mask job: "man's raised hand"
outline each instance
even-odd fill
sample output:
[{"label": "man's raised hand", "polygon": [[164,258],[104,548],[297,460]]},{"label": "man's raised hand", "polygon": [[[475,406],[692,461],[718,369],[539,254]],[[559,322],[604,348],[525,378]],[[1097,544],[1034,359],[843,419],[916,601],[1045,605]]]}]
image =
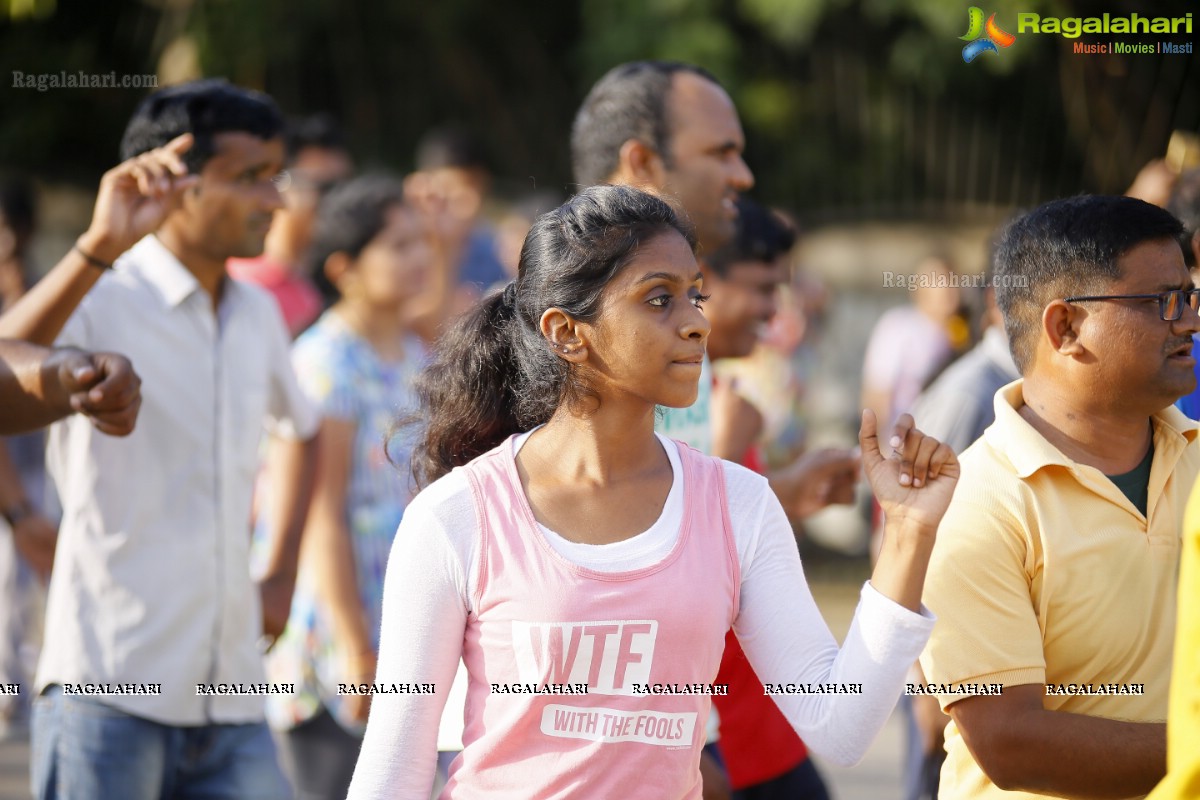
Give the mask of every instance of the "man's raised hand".
[{"label": "man's raised hand", "polygon": [[146,235],[156,230],[171,210],[176,207],[183,193],[197,184],[199,176],[189,174],[182,157],[193,144],[193,134],[183,134],[165,145],[129,159],[106,172],[101,181],[91,224],[79,241],[80,246],[89,256],[110,263]]}]

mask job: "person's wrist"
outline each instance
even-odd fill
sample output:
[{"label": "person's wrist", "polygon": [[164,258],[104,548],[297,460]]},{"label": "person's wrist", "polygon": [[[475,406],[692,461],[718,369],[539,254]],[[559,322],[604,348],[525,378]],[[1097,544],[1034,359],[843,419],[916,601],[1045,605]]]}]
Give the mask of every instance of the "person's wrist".
[{"label": "person's wrist", "polygon": [[266,568],[261,574],[260,583],[285,581],[294,584],[298,576],[298,566],[295,559],[285,557],[281,558],[275,557],[270,562]]},{"label": "person's wrist", "polygon": [[129,247],[116,241],[104,232],[89,228],[76,241],[75,247],[91,262],[95,261],[110,265]]},{"label": "person's wrist", "polygon": [[890,513],[885,516],[885,525],[884,532],[895,544],[922,547],[932,547],[936,539],[937,526],[928,524],[923,520],[907,517],[900,514]]},{"label": "person's wrist", "polygon": [[42,396],[47,405],[63,414],[71,414],[74,410],[71,406],[70,371],[81,364],[78,357],[82,354],[85,358],[89,355],[75,347],[62,347],[54,349],[44,362],[41,369]]}]

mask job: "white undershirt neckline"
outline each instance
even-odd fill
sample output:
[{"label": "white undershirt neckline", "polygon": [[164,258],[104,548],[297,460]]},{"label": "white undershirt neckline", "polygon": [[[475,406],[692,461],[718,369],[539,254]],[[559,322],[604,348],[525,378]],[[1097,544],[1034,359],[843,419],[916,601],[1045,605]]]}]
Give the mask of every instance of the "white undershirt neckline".
[{"label": "white undershirt neckline", "polygon": [[[560,556],[581,567],[601,572],[621,572],[638,570],[658,563],[668,556],[677,541],[683,518],[683,491],[682,466],[676,442],[655,433],[668,457],[672,473],[672,483],[660,515],[649,529],[621,541],[605,544],[590,544],[571,541],[540,523],[537,527],[549,544]],[[513,441],[513,457],[518,453],[533,431],[519,434]]]}]

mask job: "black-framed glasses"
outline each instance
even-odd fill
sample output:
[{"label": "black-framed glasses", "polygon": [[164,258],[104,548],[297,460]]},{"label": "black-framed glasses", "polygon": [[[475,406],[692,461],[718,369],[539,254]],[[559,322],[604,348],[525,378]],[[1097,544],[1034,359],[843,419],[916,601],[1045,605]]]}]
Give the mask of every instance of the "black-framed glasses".
[{"label": "black-framed glasses", "polygon": [[1185,303],[1194,310],[1200,309],[1200,287],[1191,289],[1176,289],[1154,294],[1105,295],[1101,296],[1077,296],[1064,298],[1064,302],[1098,301],[1124,299],[1156,299],[1159,304],[1160,318],[1164,321],[1175,321],[1181,318]]}]

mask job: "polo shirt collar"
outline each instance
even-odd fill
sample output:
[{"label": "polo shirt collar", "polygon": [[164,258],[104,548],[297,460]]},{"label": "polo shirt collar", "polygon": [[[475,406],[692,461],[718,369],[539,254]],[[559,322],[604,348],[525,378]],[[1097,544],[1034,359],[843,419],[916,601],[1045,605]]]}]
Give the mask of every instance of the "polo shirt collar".
[{"label": "polo shirt collar", "polygon": [[196,278],[162,242],[153,234],[149,234],[132,247],[128,254],[128,262],[143,280],[155,289],[169,306],[176,307],[195,292],[203,291]]},{"label": "polo shirt collar", "polygon": [[[1019,379],[999,389],[994,398],[995,423],[986,430],[984,436],[992,447],[1006,456],[1020,479],[1027,478],[1043,467],[1054,465],[1066,467],[1074,472],[1080,466],[1057,449],[1021,417],[1017,409],[1023,404],[1023,379]],[[1161,450],[1164,436],[1177,440],[1181,449],[1197,439],[1197,425],[1172,405],[1151,416],[1156,451]]]}]

